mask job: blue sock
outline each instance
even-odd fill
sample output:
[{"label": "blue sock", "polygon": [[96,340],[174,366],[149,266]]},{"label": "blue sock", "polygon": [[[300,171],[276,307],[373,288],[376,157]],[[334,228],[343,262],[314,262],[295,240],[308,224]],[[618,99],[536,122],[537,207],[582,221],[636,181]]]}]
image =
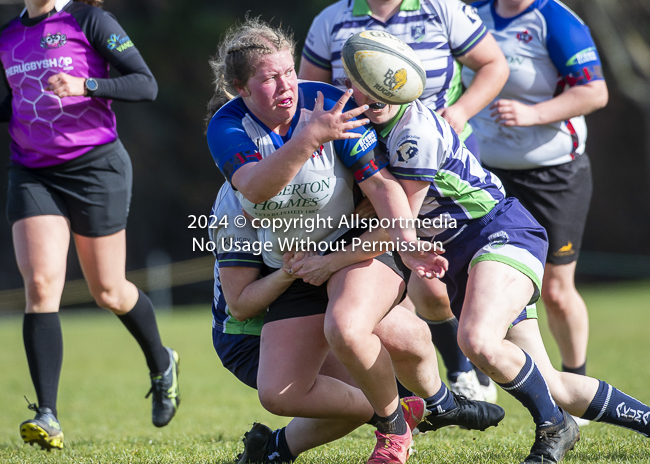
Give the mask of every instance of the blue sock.
[{"label": "blue sock", "polygon": [[289,449],[286,439],[286,433],[285,431],[286,427],[274,431],[267,446],[267,463],[293,463],[297,457],[292,455]]},{"label": "blue sock", "polygon": [[457,342],[458,322],[457,317],[453,317],[443,321],[432,321],[422,318],[428,325],[430,330],[433,343],[440,354],[447,370],[447,377],[451,382],[455,382],[459,374],[471,371],[472,366],[469,360],[463,353],[459,347]]},{"label": "blue sock", "polygon": [[445,413],[458,407],[451,392],[448,389],[444,382],[442,382],[442,386],[438,392],[429,398],[425,398],[426,408],[434,415]]},{"label": "blue sock", "polygon": [[513,396],[525,407],[529,410],[537,427],[556,425],[563,421],[563,413],[555,403],[544,379],[536,365],[530,356],[524,352],[526,359],[525,363],[522,369],[513,381],[505,384],[498,383],[504,390]]},{"label": "blue sock", "polygon": [[600,385],[596,394],[582,418],[589,420],[608,423],[634,430],[650,438],[650,407],[630,396],[620,391],[603,381],[600,381]]}]

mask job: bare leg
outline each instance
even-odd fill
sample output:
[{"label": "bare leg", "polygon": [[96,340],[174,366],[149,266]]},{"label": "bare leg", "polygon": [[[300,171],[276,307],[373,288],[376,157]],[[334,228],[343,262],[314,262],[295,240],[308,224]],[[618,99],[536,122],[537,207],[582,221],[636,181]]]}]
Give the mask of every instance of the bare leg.
[{"label": "bare leg", "polygon": [[126,280],[125,272],[126,256],[126,248],[125,229],[114,234],[102,237],[87,237],[76,234],[74,236],[80,262],[91,293],[97,303],[100,307],[108,309],[117,315],[127,314],[135,305],[138,299],[138,291],[134,284]]},{"label": "bare leg", "polygon": [[332,350],[337,357],[348,370],[368,399],[376,413],[382,417],[387,417],[397,410],[399,402],[396,383],[389,353],[383,346],[378,336],[373,333],[376,326],[387,313],[403,290],[400,277],[381,262],[374,260],[348,267],[338,272],[329,280],[328,289],[330,302],[325,320],[325,334]]},{"label": "bare leg", "polygon": [[439,374],[435,349],[430,339],[430,333],[426,324],[409,310],[399,305],[391,310],[375,329],[375,332],[390,355],[396,376],[404,386],[422,398],[429,398],[441,389],[441,380]]},{"label": "bare leg", "polygon": [[586,305],[575,287],[574,280],[576,262],[564,265],[555,265],[547,263],[545,269],[542,291],[542,297],[547,311],[549,327],[559,347],[563,364],[570,368],[577,368],[584,365],[586,359],[589,331],[589,320]]},{"label": "bare leg", "polygon": [[20,271],[25,285],[26,306],[25,313],[49,313],[58,312],[65,280],[66,262],[70,238],[68,222],[63,216],[48,215],[31,217],[15,222],[12,228],[15,254]]}]

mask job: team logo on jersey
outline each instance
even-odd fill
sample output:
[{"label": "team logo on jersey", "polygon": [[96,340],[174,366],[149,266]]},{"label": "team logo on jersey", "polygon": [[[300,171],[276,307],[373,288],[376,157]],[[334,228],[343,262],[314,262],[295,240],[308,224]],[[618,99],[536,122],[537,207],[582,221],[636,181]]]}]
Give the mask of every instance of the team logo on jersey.
[{"label": "team logo on jersey", "polygon": [[593,46],[583,50],[579,52],[574,55],[566,62],[566,66],[582,65],[582,64],[598,60],[596,50]]},{"label": "team logo on jersey", "polygon": [[324,147],[324,145],[320,145],[319,149],[313,152],[312,157],[313,158],[315,158],[323,155]]},{"label": "team logo on jersey", "polygon": [[516,36],[518,40],[527,44],[528,43],[533,39],[533,36],[527,31],[529,30],[525,30],[517,33]]},{"label": "team logo on jersey", "polygon": [[407,71],[403,68],[394,72],[393,70],[389,69],[384,76],[384,84],[388,89],[392,91],[396,91],[402,88],[407,82]]},{"label": "team logo on jersey", "polygon": [[509,237],[506,231],[500,231],[492,234],[488,237],[490,247],[496,249],[501,248],[506,245],[509,241]]},{"label": "team logo on jersey", "polygon": [[407,162],[411,159],[418,155],[419,150],[418,149],[416,140],[407,140],[399,146],[398,150],[397,148],[398,161],[403,162]]},{"label": "team logo on jersey", "polygon": [[415,25],[411,27],[411,36],[414,41],[419,43],[423,41],[425,37],[425,25],[423,24],[421,25]]},{"label": "team logo on jersey", "polygon": [[469,5],[463,5],[463,11],[468,18],[472,23],[474,23],[478,20],[480,20],[480,17],[476,8]]},{"label": "team logo on jersey", "polygon": [[54,34],[49,33],[44,37],[41,38],[40,45],[42,48],[49,49],[54,49],[59,48],[63,46],[67,43],[67,39],[66,35],[58,32]]},{"label": "team logo on jersey", "polygon": [[122,37],[118,34],[112,34],[107,41],[108,44],[107,47],[110,50],[117,50],[118,52],[122,52],[129,48],[134,47],[134,44],[128,36]]}]

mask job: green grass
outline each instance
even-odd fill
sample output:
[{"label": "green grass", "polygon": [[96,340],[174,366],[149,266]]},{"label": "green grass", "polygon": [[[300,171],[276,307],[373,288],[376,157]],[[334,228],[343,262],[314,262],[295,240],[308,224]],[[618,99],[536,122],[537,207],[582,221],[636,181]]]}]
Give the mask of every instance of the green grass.
[{"label": "green grass", "polygon": [[[143,399],[149,387],[144,359],[133,340],[115,317],[103,312],[62,312],[65,354],[59,396],[59,414],[66,437],[65,450],[46,453],[23,444],[18,433],[18,424],[31,416],[23,396],[35,401],[24,354],[21,334],[22,316],[0,317],[0,463],[229,463],[241,447],[241,436],[255,420],[276,427],[286,424],[288,419],[271,416],[260,407],[254,391],[242,385],[222,367],[211,345],[211,319],[209,307],[199,308],[179,308],[172,313],[159,316],[159,323],[165,342],[181,354],[181,390],[183,401],[177,417],[164,429],[156,429],[150,423],[150,401]],[[592,286],[581,288],[591,314],[591,335],[589,351],[589,371],[591,375],[608,381],[624,391],[645,401],[650,401],[650,282]],[[527,411],[501,390],[499,402],[506,410],[507,416],[499,427],[482,433],[449,428],[416,438],[416,452],[408,463],[517,463],[527,454],[533,439],[533,424]],[[650,463],[650,440],[628,430],[594,423],[582,429],[582,442],[566,457],[566,462],[605,463]],[[344,439],[301,456],[297,462],[323,464],[364,463],[373,446],[372,431],[367,425]],[[541,321],[551,358],[559,364],[558,352]]]}]

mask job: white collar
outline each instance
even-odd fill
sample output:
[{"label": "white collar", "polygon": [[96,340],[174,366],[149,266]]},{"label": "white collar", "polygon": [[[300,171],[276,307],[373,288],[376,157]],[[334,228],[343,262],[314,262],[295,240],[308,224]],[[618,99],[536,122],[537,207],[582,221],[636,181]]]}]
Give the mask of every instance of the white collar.
[{"label": "white collar", "polygon": [[[54,9],[58,12],[60,11],[72,1],[73,0],[56,0],[54,7]],[[25,9],[21,12],[20,17],[24,16],[27,11],[27,8],[23,8]]]}]

